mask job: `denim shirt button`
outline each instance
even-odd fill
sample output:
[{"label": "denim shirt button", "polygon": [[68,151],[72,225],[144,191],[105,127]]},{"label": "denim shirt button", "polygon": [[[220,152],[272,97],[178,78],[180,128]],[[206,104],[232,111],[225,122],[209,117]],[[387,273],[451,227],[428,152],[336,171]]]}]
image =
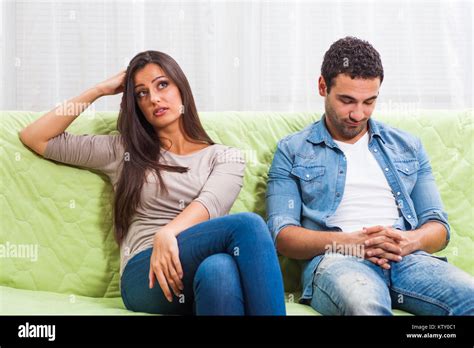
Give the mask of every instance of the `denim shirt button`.
[{"label": "denim shirt button", "polygon": [[402,192],[397,192],[397,195],[400,195],[401,193]]},{"label": "denim shirt button", "polygon": [[376,149],[374,149],[374,152],[378,152],[378,150]]},{"label": "denim shirt button", "polygon": [[389,170],[387,166],[385,169],[385,171],[388,171]]},{"label": "denim shirt button", "polygon": [[339,174],[343,174],[344,173],[342,169],[339,173]]},{"label": "denim shirt button", "polygon": [[336,197],[340,197],[340,193],[338,191],[336,194]]},{"label": "denim shirt button", "polygon": [[411,215],[408,215],[408,218],[411,219]]},{"label": "denim shirt button", "polygon": [[309,178],[311,176],[308,174],[306,174],[306,178]]}]

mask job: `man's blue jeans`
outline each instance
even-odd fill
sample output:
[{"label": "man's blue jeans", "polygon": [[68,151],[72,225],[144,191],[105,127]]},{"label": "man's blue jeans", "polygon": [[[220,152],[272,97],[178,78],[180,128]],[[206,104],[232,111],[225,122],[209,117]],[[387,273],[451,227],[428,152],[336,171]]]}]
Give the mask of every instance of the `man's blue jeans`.
[{"label": "man's blue jeans", "polygon": [[311,302],[311,306],[323,315],[392,315],[392,308],[400,309],[418,315],[474,315],[474,278],[465,272],[442,259],[422,251],[405,256],[401,262],[390,262],[391,270],[385,270],[367,260],[339,254],[329,254],[324,256],[316,270],[313,282],[313,296]]},{"label": "man's blue jeans", "polygon": [[147,249],[134,256],[127,264],[121,279],[122,298],[127,309],[135,311],[161,314],[200,315],[286,315],[282,277],[277,256],[268,228],[261,217],[252,213],[240,213],[217,218],[195,225],[180,233],[177,237],[180,259],[183,270],[183,283],[184,289],[181,296],[177,297],[173,294],[173,302],[168,302],[157,281],[153,289],[149,289],[149,271],[152,248]]}]

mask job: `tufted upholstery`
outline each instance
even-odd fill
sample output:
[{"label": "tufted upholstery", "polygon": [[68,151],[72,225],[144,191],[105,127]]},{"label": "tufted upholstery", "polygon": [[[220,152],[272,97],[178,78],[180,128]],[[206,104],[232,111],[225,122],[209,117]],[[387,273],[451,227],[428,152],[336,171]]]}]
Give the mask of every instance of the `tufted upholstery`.
[{"label": "tufted upholstery", "polygon": [[[7,314],[83,313],[88,314],[133,314],[124,309],[119,293],[119,253],[113,237],[111,206],[113,189],[104,175],[43,159],[23,146],[18,137],[18,132],[42,114],[31,112],[5,112],[1,113],[2,136],[1,141],[1,181],[0,185],[1,221],[0,244],[4,246],[32,244],[38,246],[38,260],[6,256],[0,258],[0,312]],[[451,244],[440,255],[447,256],[450,262],[474,275],[474,232],[472,228],[474,199],[473,152],[473,116],[471,110],[463,111],[421,111],[417,114],[375,114],[374,118],[405,130],[420,137],[430,156],[433,169],[452,227]],[[320,118],[320,114],[261,112],[213,112],[200,114],[203,124],[214,141],[241,148],[247,157],[247,166],[243,189],[231,212],[252,211],[264,216],[266,179],[277,141],[288,134],[295,132]],[[79,134],[107,134],[116,132],[116,112],[99,112],[93,115],[83,114],[68,128],[68,132]],[[300,268],[297,262],[280,257],[288,299],[288,314],[314,314],[310,307],[296,304],[299,290]]]}]

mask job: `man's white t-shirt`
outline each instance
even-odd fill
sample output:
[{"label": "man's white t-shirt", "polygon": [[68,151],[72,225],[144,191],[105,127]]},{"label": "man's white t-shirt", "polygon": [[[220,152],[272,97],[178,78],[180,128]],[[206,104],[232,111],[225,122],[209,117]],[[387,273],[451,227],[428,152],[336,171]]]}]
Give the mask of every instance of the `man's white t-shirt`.
[{"label": "man's white t-shirt", "polygon": [[338,146],[344,153],[346,157],[347,169],[345,187],[342,200],[335,213],[327,219],[327,225],[331,227],[337,226],[341,228],[343,232],[352,232],[360,230],[364,227],[368,227],[376,225],[389,226],[393,225],[399,218],[399,213],[395,198],[382,170],[378,163],[369,149],[369,133],[368,132],[355,143],[350,144],[334,140]]}]

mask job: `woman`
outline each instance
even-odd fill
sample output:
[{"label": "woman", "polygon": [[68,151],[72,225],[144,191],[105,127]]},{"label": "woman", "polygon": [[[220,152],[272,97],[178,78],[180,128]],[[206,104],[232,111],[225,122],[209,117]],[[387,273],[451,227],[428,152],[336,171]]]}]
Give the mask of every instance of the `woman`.
[{"label": "woman", "polygon": [[[251,213],[227,215],[241,188],[245,164],[239,150],[212,142],[201,125],[188,81],[178,64],[168,55],[154,51],[145,51],[134,57],[126,70],[86,91],[79,96],[70,100],[66,108],[58,107],[35,121],[20,133],[21,142],[48,159],[98,170],[108,175],[114,187],[114,219],[115,235],[121,250],[121,294],[126,307],[132,311],[166,314],[229,315],[285,315],[285,310],[282,278],[275,250],[265,223],[258,215]],[[123,95],[117,125],[120,135],[72,135],[64,131],[85,108],[101,96],[122,93]]]}]

